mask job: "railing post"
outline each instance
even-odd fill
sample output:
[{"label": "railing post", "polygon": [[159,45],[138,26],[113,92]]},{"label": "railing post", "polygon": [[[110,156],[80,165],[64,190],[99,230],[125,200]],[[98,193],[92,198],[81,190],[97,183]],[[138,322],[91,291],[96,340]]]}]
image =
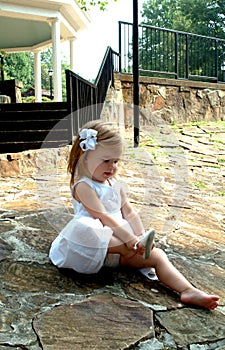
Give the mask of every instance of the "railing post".
[{"label": "railing post", "polygon": [[73,113],[72,108],[71,91],[72,91],[71,84],[72,83],[71,78],[70,71],[68,70],[66,70],[66,82],[67,100],[68,120],[68,143],[71,143],[73,139]]},{"label": "railing post", "polygon": [[110,54],[109,52],[110,56],[110,60],[108,69],[110,70],[111,80],[111,84],[113,88],[114,86],[114,65],[113,52],[111,48],[110,49]]},{"label": "railing post", "polygon": [[178,62],[178,55],[179,39],[178,32],[175,32],[175,70],[176,78],[177,80],[179,78],[179,74],[178,69],[179,69]]},{"label": "railing post", "polygon": [[[75,96],[74,100],[76,103],[76,105],[73,112],[73,123],[74,131],[77,133],[80,127],[80,119],[81,115],[80,106],[80,85],[78,80],[76,76],[75,81]],[[83,113],[83,108],[82,111]]]},{"label": "railing post", "polygon": [[218,82],[219,81],[218,76],[218,42],[219,41],[215,40],[215,75],[217,79],[216,81]]},{"label": "railing post", "polygon": [[134,107],[133,105],[134,115],[134,147],[138,147],[139,145],[139,51],[138,38],[139,40],[138,31],[138,0],[133,0],[133,101]]},{"label": "railing post", "polygon": [[121,23],[119,20],[119,73],[123,72],[122,71],[122,64],[121,60],[122,56],[122,40],[121,27]]},{"label": "railing post", "polygon": [[186,34],[186,79],[190,78],[189,77],[189,45],[188,34]]}]

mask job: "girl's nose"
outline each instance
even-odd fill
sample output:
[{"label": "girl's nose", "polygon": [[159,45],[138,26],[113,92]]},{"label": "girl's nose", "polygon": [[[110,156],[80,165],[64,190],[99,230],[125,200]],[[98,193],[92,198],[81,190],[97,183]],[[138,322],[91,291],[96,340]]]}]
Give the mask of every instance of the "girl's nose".
[{"label": "girl's nose", "polygon": [[112,169],[115,169],[117,165],[115,162],[112,162],[112,164],[111,162],[109,166],[110,170]]}]

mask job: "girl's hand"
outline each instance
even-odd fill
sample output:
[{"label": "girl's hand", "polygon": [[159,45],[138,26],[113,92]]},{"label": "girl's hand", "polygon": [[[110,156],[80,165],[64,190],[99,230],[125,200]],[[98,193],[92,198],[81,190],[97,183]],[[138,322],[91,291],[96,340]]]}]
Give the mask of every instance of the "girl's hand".
[{"label": "girl's hand", "polygon": [[135,245],[138,241],[138,239],[135,235],[131,240],[125,243],[125,244],[129,250],[133,250]]},{"label": "girl's hand", "polygon": [[138,240],[134,246],[133,249],[140,253],[142,255],[143,255],[146,249],[144,245]]},{"label": "girl's hand", "polygon": [[145,250],[145,248],[142,243],[139,242],[139,238],[136,236],[128,242],[126,244],[127,248],[131,250],[134,250],[141,254],[141,255],[144,254]]}]

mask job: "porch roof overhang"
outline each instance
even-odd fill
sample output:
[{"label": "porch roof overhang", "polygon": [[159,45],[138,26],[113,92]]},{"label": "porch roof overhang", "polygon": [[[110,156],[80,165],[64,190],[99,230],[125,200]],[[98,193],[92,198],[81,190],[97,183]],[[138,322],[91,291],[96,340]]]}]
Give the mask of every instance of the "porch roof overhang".
[{"label": "porch roof overhang", "polygon": [[28,51],[42,50],[52,44],[52,34],[51,27],[53,21],[58,20],[60,21],[60,40],[65,41],[71,38],[76,38],[76,33],[81,30],[85,29],[88,25],[90,21],[88,14],[82,11],[75,0],[0,0],[0,49],[7,52]]}]

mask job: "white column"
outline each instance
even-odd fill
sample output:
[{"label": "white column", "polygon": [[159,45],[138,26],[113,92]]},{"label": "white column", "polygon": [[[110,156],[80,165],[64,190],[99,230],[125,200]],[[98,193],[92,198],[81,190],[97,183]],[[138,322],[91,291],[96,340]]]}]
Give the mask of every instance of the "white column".
[{"label": "white column", "polygon": [[40,52],[39,50],[34,52],[34,71],[35,89],[35,102],[42,102],[42,95],[41,78],[41,50]]},{"label": "white column", "polygon": [[74,72],[75,72],[75,39],[74,37],[69,39],[71,40],[69,41],[70,43],[70,70]]},{"label": "white column", "polygon": [[54,100],[59,102],[62,101],[62,84],[61,63],[60,42],[60,23],[59,19],[56,19],[52,21],[52,40],[53,68],[53,88]]}]

